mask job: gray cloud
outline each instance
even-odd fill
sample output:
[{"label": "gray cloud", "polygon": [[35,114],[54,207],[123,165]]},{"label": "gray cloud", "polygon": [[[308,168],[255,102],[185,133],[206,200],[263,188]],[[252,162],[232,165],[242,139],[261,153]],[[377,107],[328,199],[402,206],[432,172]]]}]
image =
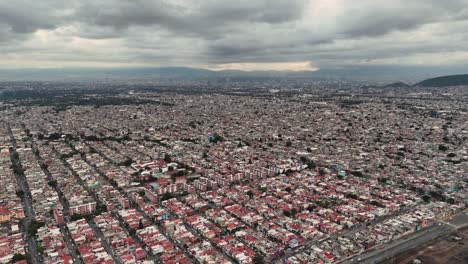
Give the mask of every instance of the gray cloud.
[{"label": "gray cloud", "polygon": [[302,15],[304,6],[308,4],[306,0],[262,0],[252,1],[246,0],[225,2],[211,0],[199,1],[185,1],[188,5],[176,4],[172,1],[137,0],[133,1],[121,0],[112,1],[108,0],[101,1],[85,1],[78,9],[75,14],[75,19],[97,26],[111,27],[116,31],[125,31],[134,26],[159,26],[159,30],[165,30],[171,32],[209,39],[220,38],[231,30],[243,30],[237,26],[247,26],[252,23],[262,23],[277,24],[300,19]]},{"label": "gray cloud", "polygon": [[343,16],[338,18],[338,23],[343,25],[342,32],[348,37],[377,36],[384,35],[392,31],[403,30],[412,30],[426,24],[442,21],[458,20],[462,14],[466,14],[468,2],[464,0],[432,1],[402,1],[397,0],[384,2],[378,1],[373,1],[365,8],[354,7],[347,10]]},{"label": "gray cloud", "polygon": [[0,60],[0,68],[10,61],[23,61],[25,67],[33,60],[39,64],[43,62],[59,65],[65,61],[69,63],[90,61],[90,67],[97,61],[101,64],[126,63],[161,66],[168,65],[207,66],[226,63],[309,61],[320,67],[331,67],[348,64],[377,62],[382,63],[396,63],[391,58],[408,57],[401,63],[426,62],[448,53],[446,63],[459,63],[449,54],[468,54],[468,35],[466,31],[468,8],[468,0],[415,0],[411,1],[365,0],[354,1],[344,0],[246,0],[230,1],[208,0],[199,1],[181,0],[91,0],[76,1],[50,0],[32,1],[0,1],[0,46],[4,52],[4,58]]},{"label": "gray cloud", "polygon": [[17,41],[23,41],[29,38],[31,33],[41,29],[53,29],[63,23],[66,15],[67,0],[64,1],[56,0],[32,1],[20,0],[13,1],[0,1],[0,45],[4,45],[6,43],[12,45],[17,45]]}]

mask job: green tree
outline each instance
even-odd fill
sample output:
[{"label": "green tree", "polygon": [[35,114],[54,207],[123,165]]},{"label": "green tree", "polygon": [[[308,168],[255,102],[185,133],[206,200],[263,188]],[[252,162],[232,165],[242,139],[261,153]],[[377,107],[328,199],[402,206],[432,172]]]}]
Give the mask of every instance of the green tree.
[{"label": "green tree", "polygon": [[448,149],[448,147],[444,145],[440,144],[438,147],[439,150],[442,151],[447,151]]},{"label": "green tree", "polygon": [[71,220],[74,221],[78,220],[83,218],[84,217],[80,214],[74,214],[71,216]]},{"label": "green tree", "polygon": [[291,211],[291,216],[293,216],[294,217],[297,213],[297,209],[296,208],[292,208]]},{"label": "green tree", "polygon": [[424,202],[429,203],[431,199],[432,198],[428,195],[423,195],[422,199],[423,199]]},{"label": "green tree", "polygon": [[17,196],[21,198],[24,197],[24,191],[20,190],[17,190],[16,193]]},{"label": "green tree", "polygon": [[253,259],[253,263],[256,264],[263,264],[265,263],[264,258],[264,257],[257,253]]},{"label": "green tree", "polygon": [[224,141],[224,138],[220,135],[218,133],[214,133],[212,137],[210,137],[210,142],[215,143],[221,142]]},{"label": "green tree", "polygon": [[41,254],[44,253],[45,249],[45,247],[40,245],[38,246],[37,247],[37,252]]},{"label": "green tree", "polygon": [[50,180],[49,182],[48,180],[48,185],[52,187],[56,187],[57,185],[57,181],[55,180]]},{"label": "green tree", "polygon": [[167,200],[174,198],[174,195],[170,193],[166,193],[162,195],[161,199],[162,201]]},{"label": "green tree", "polygon": [[20,261],[29,259],[27,257],[27,255],[20,254],[16,253],[18,254],[14,254],[12,258],[12,262],[14,263]]},{"label": "green tree", "polygon": [[317,207],[314,205],[309,205],[307,208],[308,211],[311,212]]},{"label": "green tree", "polygon": [[386,184],[389,179],[385,177],[381,178],[378,178],[379,183],[384,184]]},{"label": "green tree", "polygon": [[449,198],[445,201],[450,204],[455,204],[455,200],[453,198]]},{"label": "green tree", "polygon": [[379,207],[384,207],[379,201],[373,200],[371,201],[371,205],[372,205]]},{"label": "green tree", "polygon": [[46,225],[45,224],[44,222],[39,222],[35,220],[32,220],[29,224],[28,229],[28,233],[32,236],[36,235],[37,234],[37,230],[42,227]]},{"label": "green tree", "polygon": [[125,161],[121,162],[117,165],[122,166],[128,167],[129,166],[134,162],[131,158],[127,158]]},{"label": "green tree", "polygon": [[354,176],[359,177],[363,177],[364,176],[362,172],[360,171],[353,171],[350,173]]}]

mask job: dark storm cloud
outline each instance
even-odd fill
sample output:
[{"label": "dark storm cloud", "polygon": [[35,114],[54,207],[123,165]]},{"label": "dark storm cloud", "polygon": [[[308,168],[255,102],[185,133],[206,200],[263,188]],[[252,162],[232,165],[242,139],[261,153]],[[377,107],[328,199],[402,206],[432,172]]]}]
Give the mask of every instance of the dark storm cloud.
[{"label": "dark storm cloud", "polygon": [[116,29],[124,29],[134,25],[143,25],[164,24],[171,19],[173,8],[172,6],[161,1],[146,1],[142,0],[130,1],[113,1],[106,0],[102,1],[84,1],[75,13],[74,17],[76,20],[96,26],[114,27]]},{"label": "dark storm cloud", "polygon": [[[378,14],[371,14],[360,19],[359,24],[344,30],[344,34],[348,37],[355,37],[370,36],[372,37],[384,35],[391,31],[398,30],[408,30],[416,28],[424,24],[426,19],[420,19],[412,15],[404,17],[400,16],[396,19],[391,16],[382,16]],[[373,21],[373,23],[365,23],[365,21]]]},{"label": "dark storm cloud", "polygon": [[57,20],[56,15],[49,13],[51,11],[48,6],[44,5],[28,5],[21,1],[2,1],[0,4],[0,21],[3,25],[14,33],[29,33],[41,28],[53,28]]},{"label": "dark storm cloud", "polygon": [[[205,53],[209,55],[221,58],[240,59],[245,56],[253,57],[263,55],[268,63],[274,61],[277,56],[283,53],[294,53],[299,51],[305,46],[316,46],[334,42],[332,38],[326,37],[319,37],[305,34],[303,35],[299,34],[296,36],[287,36],[287,29],[272,34],[265,42],[264,35],[255,35],[253,38],[250,34],[247,38],[240,37],[235,39],[223,39],[211,42],[207,46]],[[273,37],[273,41],[269,40]]]},{"label": "dark storm cloud", "polygon": [[[250,62],[281,62],[310,60],[319,65],[334,65],[387,59],[393,56],[405,56],[412,57],[445,52],[467,52],[468,0],[355,0],[239,0],[235,1],[207,0],[42,0],[18,0],[14,1],[0,1],[0,47],[6,56],[32,58],[41,60],[74,61],[79,53],[82,61],[91,60],[107,63],[132,61],[132,63],[157,61],[158,65],[203,65]],[[46,30],[42,34],[37,35],[38,30]]]},{"label": "dark storm cloud", "polygon": [[[248,56],[258,61],[266,61],[275,56],[278,61],[291,60],[308,57],[316,61],[321,60],[325,61],[334,60],[336,64],[341,59],[351,58],[369,61],[375,58],[387,58],[397,55],[409,55],[417,53],[432,53],[446,51],[467,51],[463,47],[466,43],[449,48],[453,43],[441,43],[437,42],[431,43],[404,43],[408,40],[414,41],[417,39],[409,35],[402,39],[389,39],[397,45],[391,45],[385,36],[394,32],[411,32],[429,24],[438,23],[445,24],[455,21],[463,21],[468,11],[468,1],[464,0],[434,1],[394,1],[357,1],[349,2],[337,15],[335,20],[331,22],[331,29],[324,29],[325,33],[320,36],[319,32],[313,30],[298,36],[281,32],[276,36],[278,41],[271,41],[267,44],[254,41],[248,36],[257,35],[257,40],[269,34],[251,32],[245,39],[239,38],[229,41],[219,41],[209,44],[207,53],[217,57],[216,62],[226,58],[233,58],[237,61],[242,61],[242,56]],[[364,44],[362,49],[341,47],[337,49],[326,47],[324,52],[318,51],[326,44],[355,39],[361,40]],[[381,39],[387,42],[378,46],[370,46],[373,39]],[[309,22],[314,23],[313,18]],[[285,38],[292,41],[284,41]],[[289,53],[289,57],[284,55]],[[449,30],[448,26],[445,30]]]},{"label": "dark storm cloud", "polygon": [[209,51],[211,55],[223,57],[236,56],[241,55],[239,54],[248,55],[254,53],[258,53],[262,50],[264,50],[268,48],[262,45],[244,45],[240,43],[236,45],[237,44],[233,43],[230,45],[217,45],[209,46]]},{"label": "dark storm cloud", "polygon": [[307,3],[305,0],[291,0],[287,1],[279,0],[268,0],[250,1],[243,0],[239,1],[226,1],[222,2],[218,1],[208,1],[201,6],[199,16],[207,18],[208,21],[217,22],[236,22],[240,21],[261,22],[276,24],[300,19],[303,14],[304,8]]},{"label": "dark storm cloud", "polygon": [[277,24],[300,19],[307,1],[303,0],[266,0],[248,1],[244,0],[236,1],[215,1],[211,0],[199,1],[185,1],[190,4],[186,6],[169,1],[140,0],[132,1],[123,0],[115,1],[104,0],[84,2],[76,12],[74,19],[97,26],[112,27],[116,30],[125,30],[133,26],[158,26],[162,29],[172,32],[188,34],[210,39],[215,35],[219,37],[233,29],[233,26],[243,26],[249,23],[264,23]]},{"label": "dark storm cloud", "polygon": [[66,1],[51,0],[37,1],[32,1],[17,0],[13,1],[0,1],[0,39],[9,37],[14,38],[33,32],[39,29],[51,29],[62,23],[64,16],[63,12],[65,7]]},{"label": "dark storm cloud", "polygon": [[376,1],[365,9],[360,9],[357,7],[352,7],[341,17],[339,17],[337,21],[342,32],[348,37],[355,37],[370,36],[372,37],[384,35],[392,31],[402,31],[415,29],[425,24],[443,21],[458,20],[467,12],[468,1],[464,0],[432,1],[427,0],[425,1],[388,1],[384,3]]}]

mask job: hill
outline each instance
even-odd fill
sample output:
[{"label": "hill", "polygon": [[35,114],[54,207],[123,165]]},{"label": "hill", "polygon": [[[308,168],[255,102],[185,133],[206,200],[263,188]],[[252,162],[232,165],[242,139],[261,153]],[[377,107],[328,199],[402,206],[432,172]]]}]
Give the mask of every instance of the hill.
[{"label": "hill", "polygon": [[385,88],[404,88],[411,87],[411,86],[403,82],[397,82],[389,84],[388,84],[383,87]]},{"label": "hill", "polygon": [[411,87],[411,86],[403,82],[396,82],[392,83],[383,85],[374,84],[370,85],[364,85],[360,87],[362,88],[381,88],[379,89],[386,88],[407,88]]},{"label": "hill", "polygon": [[[103,68],[53,68],[43,69],[39,68],[33,69],[0,69],[0,81],[78,81],[85,80],[89,81],[102,80],[230,80],[234,81],[239,80],[289,79],[304,80],[337,80],[360,81],[383,81],[406,80],[411,81],[425,79],[442,75],[449,75],[461,72],[468,72],[468,64],[448,67],[418,66],[379,66],[375,65],[369,66],[352,66],[337,68],[324,68],[314,71],[256,71],[226,70],[216,71],[205,69],[182,67],[143,67]],[[405,88],[406,84],[399,82],[387,85],[386,87],[390,87]]]},{"label": "hill", "polygon": [[415,85],[415,86],[426,87],[439,87],[452,86],[467,85],[468,87],[468,74],[465,74],[461,75],[451,75],[428,79],[420,82]]}]

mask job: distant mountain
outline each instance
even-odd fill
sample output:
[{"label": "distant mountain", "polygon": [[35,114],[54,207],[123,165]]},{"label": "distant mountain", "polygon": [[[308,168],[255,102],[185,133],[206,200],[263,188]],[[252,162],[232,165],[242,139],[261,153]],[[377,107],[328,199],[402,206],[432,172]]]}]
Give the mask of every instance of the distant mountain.
[{"label": "distant mountain", "polygon": [[50,80],[55,81],[103,80],[107,79],[112,80],[120,80],[137,79],[142,80],[149,79],[174,80],[178,79],[183,80],[211,80],[220,79],[243,80],[283,78],[298,78],[313,79],[320,78],[320,76],[315,76],[314,72],[310,71],[254,71],[228,70],[216,71],[203,69],[184,67],[136,67],[134,68],[61,68],[39,69],[0,69],[0,81],[31,81],[35,80],[42,81],[46,81]]},{"label": "distant mountain", "polygon": [[388,84],[382,87],[386,88],[406,88],[411,87],[410,85],[403,82],[395,82],[393,83]]},{"label": "distant mountain", "polygon": [[352,80],[377,82],[384,83],[393,82],[397,80],[400,81],[404,81],[408,83],[414,83],[418,81],[439,76],[457,74],[461,72],[468,72],[468,64],[464,65],[436,66],[403,65],[353,65],[344,67],[332,68],[324,68],[312,73],[315,74],[313,75],[325,79],[333,79]]},{"label": "distant mountain", "polygon": [[58,68],[36,69],[0,69],[0,80],[59,80],[63,81],[76,80],[98,80],[109,79],[118,80],[127,79],[166,78],[184,79],[189,78],[214,78],[215,72],[208,70],[183,67],[163,67],[159,68],[151,67],[136,67],[134,68]]},{"label": "distant mountain", "polygon": [[[397,80],[403,80],[412,82],[437,76],[455,74],[461,72],[468,72],[468,64],[466,65],[444,66],[437,67],[435,66],[405,66],[367,65],[351,66],[332,68],[325,68],[314,71],[253,71],[231,70],[216,71],[210,70],[185,67],[146,67],[124,68],[62,68],[40,69],[0,69],[0,81],[80,81],[87,80],[91,81],[100,80],[216,80],[230,80],[234,81],[241,80],[287,79],[312,80],[349,80],[354,81],[389,82]],[[387,87],[407,86],[405,83],[394,83]]]},{"label": "distant mountain", "polygon": [[461,75],[451,75],[428,79],[420,82],[415,85],[415,86],[426,87],[438,87],[455,86],[464,85],[468,86],[468,74],[465,74]]},{"label": "distant mountain", "polygon": [[382,85],[376,84],[368,85],[364,85],[360,87],[362,88],[407,88],[412,86],[403,82],[395,82],[393,83]]}]

